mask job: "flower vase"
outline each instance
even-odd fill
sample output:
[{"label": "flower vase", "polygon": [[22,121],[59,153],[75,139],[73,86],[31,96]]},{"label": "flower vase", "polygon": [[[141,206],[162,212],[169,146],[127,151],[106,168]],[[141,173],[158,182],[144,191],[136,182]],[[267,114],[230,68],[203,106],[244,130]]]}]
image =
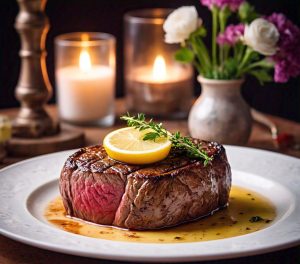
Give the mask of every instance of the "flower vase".
[{"label": "flower vase", "polygon": [[194,104],[190,112],[188,122],[189,130],[192,137],[211,141],[215,141],[223,144],[240,145],[245,145],[249,138],[252,126],[252,120],[249,106],[246,103],[242,97],[240,91],[244,80],[219,80],[207,79],[200,76],[198,78],[202,88],[202,92],[200,96]]}]

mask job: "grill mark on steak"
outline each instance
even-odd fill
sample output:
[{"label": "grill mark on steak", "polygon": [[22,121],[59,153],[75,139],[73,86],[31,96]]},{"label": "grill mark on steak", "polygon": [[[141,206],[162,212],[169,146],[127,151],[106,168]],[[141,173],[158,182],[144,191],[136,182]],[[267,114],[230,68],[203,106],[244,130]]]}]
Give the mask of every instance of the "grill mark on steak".
[{"label": "grill mark on steak", "polygon": [[197,144],[202,144],[202,148],[215,160],[205,168],[202,161],[188,158],[182,151],[172,149],[171,154],[164,160],[154,164],[140,166],[127,164],[109,158],[102,146],[94,146],[81,149],[67,159],[62,172],[60,182],[60,189],[66,209],[69,215],[100,224],[110,224],[131,229],[153,229],[171,226],[184,222],[190,221],[208,214],[220,207],[226,206],[228,199],[231,181],[231,170],[226,158],[225,149],[218,143],[193,140]]}]

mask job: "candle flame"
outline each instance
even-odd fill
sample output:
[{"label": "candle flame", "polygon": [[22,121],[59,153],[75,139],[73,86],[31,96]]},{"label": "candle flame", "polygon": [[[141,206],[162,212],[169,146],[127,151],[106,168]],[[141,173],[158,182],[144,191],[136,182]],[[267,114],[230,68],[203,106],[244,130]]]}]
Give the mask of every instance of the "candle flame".
[{"label": "candle flame", "polygon": [[166,68],[166,64],[164,58],[160,55],[156,56],[153,66],[152,73],[152,75],[153,79],[157,81],[161,81],[165,80],[167,75]]},{"label": "candle flame", "polygon": [[91,59],[89,54],[87,50],[82,50],[80,54],[79,61],[79,66],[80,70],[86,73],[90,71],[92,66],[91,63]]}]

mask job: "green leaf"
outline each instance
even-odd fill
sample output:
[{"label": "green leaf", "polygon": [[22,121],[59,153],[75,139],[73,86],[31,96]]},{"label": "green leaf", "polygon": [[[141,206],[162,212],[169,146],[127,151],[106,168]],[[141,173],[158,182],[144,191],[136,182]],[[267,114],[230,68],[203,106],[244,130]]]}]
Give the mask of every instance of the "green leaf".
[{"label": "green leaf", "polygon": [[247,72],[257,78],[261,85],[265,84],[264,83],[264,82],[268,82],[273,80],[273,79],[269,72],[264,69],[260,69],[262,70],[254,70]]},{"label": "green leaf", "polygon": [[247,2],[244,2],[239,8],[238,12],[239,18],[243,23],[250,23],[255,19],[259,17],[259,15],[255,10],[254,6],[253,6]]},{"label": "green leaf", "polygon": [[188,48],[184,47],[182,48],[177,51],[176,51],[175,55],[175,59],[180,62],[185,63],[191,63],[194,59],[194,53]]},{"label": "green leaf", "polygon": [[148,132],[148,134],[147,132],[143,138],[144,141],[150,140],[155,141],[155,139],[159,138],[160,136],[158,133],[154,132]]},{"label": "green leaf", "polygon": [[259,56],[261,56],[258,52],[254,51],[252,51],[249,57],[249,63],[251,63],[257,61],[262,57]]},{"label": "green leaf", "polygon": [[265,59],[263,60],[258,63],[257,62],[258,66],[265,68],[270,68],[268,69],[274,68],[274,62],[273,62],[269,60]]},{"label": "green leaf", "polygon": [[198,36],[202,37],[206,37],[207,33],[207,31],[205,27],[204,26],[200,26],[202,27],[197,28],[197,30],[192,33],[190,37],[194,37]]}]

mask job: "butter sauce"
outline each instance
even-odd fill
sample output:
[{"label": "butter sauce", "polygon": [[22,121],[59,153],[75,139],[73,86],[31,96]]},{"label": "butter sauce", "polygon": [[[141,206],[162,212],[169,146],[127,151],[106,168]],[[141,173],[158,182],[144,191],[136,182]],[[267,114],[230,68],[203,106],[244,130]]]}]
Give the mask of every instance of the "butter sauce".
[{"label": "butter sauce", "polygon": [[[229,206],[226,208],[214,213],[214,215],[189,223],[184,224],[174,227],[165,229],[150,231],[133,231],[107,226],[98,225],[73,218],[67,216],[60,196],[49,203],[45,211],[45,216],[48,221],[56,227],[72,233],[95,238],[119,241],[151,243],[172,243],[193,242],[206,241],[232,237],[248,234],[260,230],[269,226],[276,217],[276,210],[273,204],[263,196],[250,190],[235,186],[233,186],[230,195]],[[251,221],[254,219],[259,219],[259,221]]]}]

